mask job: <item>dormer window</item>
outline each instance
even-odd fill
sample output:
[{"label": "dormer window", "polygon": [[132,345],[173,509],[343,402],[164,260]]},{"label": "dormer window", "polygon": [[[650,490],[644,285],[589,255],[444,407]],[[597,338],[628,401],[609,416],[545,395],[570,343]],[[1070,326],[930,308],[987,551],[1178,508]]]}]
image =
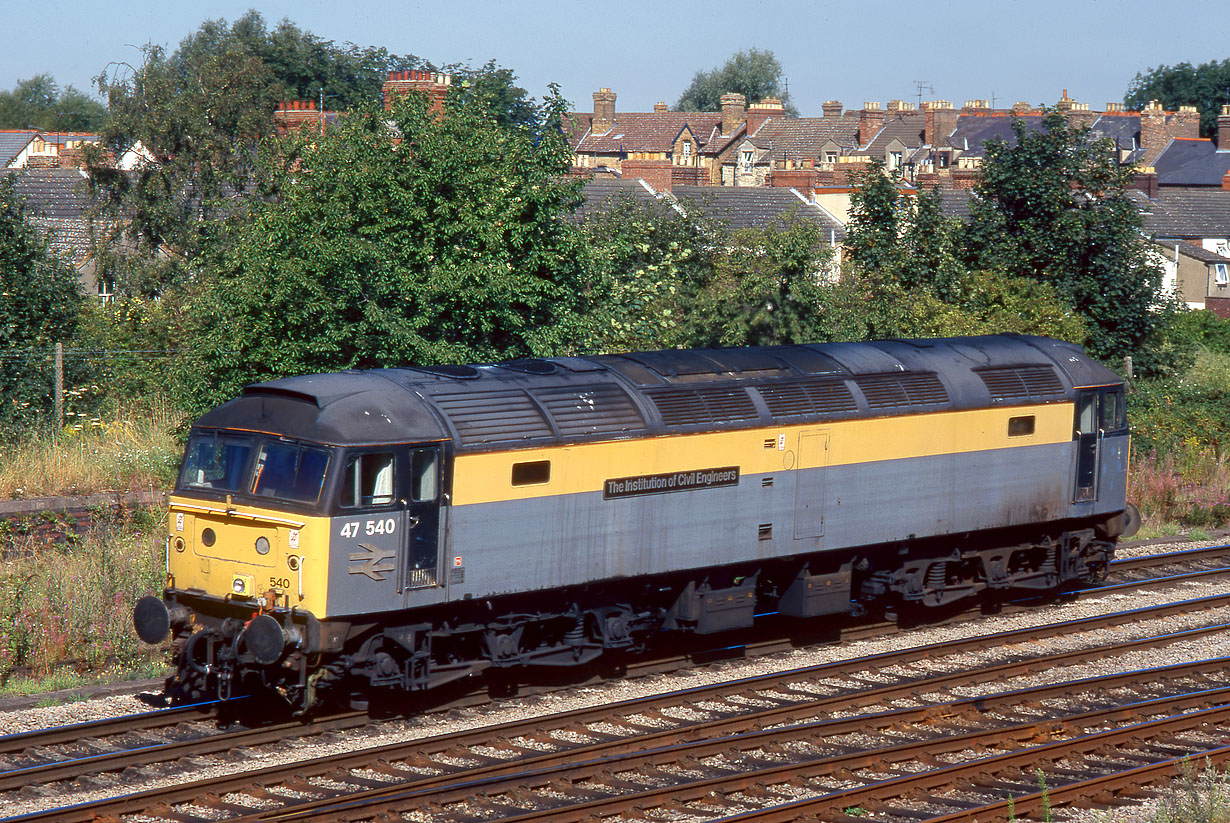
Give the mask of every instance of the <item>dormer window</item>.
[{"label": "dormer window", "polygon": [[830,164],[835,164],[838,159],[838,153],[835,151],[826,151],[824,155],[824,162]]},{"label": "dormer window", "polygon": [[686,141],[682,143],[681,149],[683,157],[686,158],[690,157],[692,153],[692,144]]},{"label": "dormer window", "polygon": [[750,170],[754,162],[754,151],[750,150],[743,150],[740,154],[740,165],[745,170]]}]

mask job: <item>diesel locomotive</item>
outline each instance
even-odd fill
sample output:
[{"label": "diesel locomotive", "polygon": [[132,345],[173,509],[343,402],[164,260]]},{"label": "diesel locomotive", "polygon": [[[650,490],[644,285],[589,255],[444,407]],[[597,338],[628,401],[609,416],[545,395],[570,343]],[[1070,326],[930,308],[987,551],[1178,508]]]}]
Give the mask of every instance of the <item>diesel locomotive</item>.
[{"label": "diesel locomotive", "polygon": [[1139,517],[1125,499],[1129,438],[1122,380],[1074,345],[1040,337],[1008,335],[526,359],[488,365],[394,368],[293,377],[253,385],[194,423],[169,508],[165,590],[138,601],[133,618],[140,638],[154,644],[172,635],[176,669],[166,686],[177,701],[275,692],[297,708],[426,690],[496,668],[581,665],[617,650],[636,650],[662,632],[707,634],[751,626],[766,613],[793,620],[947,604],[961,598],[1053,590],[1103,577],[1118,537],[1131,532]]}]

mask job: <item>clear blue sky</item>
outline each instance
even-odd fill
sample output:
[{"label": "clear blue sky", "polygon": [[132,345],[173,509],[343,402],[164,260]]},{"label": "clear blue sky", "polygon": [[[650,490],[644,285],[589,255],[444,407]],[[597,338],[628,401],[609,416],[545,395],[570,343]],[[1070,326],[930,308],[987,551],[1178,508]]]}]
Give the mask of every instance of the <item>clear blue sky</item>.
[{"label": "clear blue sky", "polygon": [[698,69],[719,66],[732,52],[752,46],[774,51],[784,66],[792,98],[803,115],[819,115],[822,101],[839,98],[848,108],[859,108],[864,100],[917,99],[917,80],[934,87],[922,99],[947,99],[959,106],[967,99],[993,97],[999,107],[1018,101],[1054,103],[1066,87],[1073,98],[1100,110],[1107,101],[1120,101],[1135,73],[1163,64],[1198,63],[1230,57],[1221,4],[1180,0],[1159,3],[1140,0],[956,0],[856,2],[761,0],[689,2],[505,2],[449,0],[426,2],[233,2],[206,0],[197,3],[67,0],[52,4],[5,0],[0,55],[0,88],[11,89],[19,79],[50,72],[60,84],[92,92],[92,78],[113,62],[140,62],[139,46],[151,41],[172,48],[206,18],[234,19],[255,7],[271,27],[284,18],[328,40],[386,47],[393,53],[415,54],[437,63],[495,61],[516,71],[522,85],[538,96],[554,81],[577,109],[590,110],[593,90],[606,85],[618,93],[617,110],[648,111],[658,99],[673,103]]}]

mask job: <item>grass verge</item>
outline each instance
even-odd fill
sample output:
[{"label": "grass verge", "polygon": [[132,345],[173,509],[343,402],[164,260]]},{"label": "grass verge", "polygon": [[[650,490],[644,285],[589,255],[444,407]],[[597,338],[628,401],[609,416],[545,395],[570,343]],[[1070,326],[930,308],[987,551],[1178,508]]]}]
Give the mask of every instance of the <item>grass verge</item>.
[{"label": "grass verge", "polygon": [[166,511],[139,509],[123,512],[110,522],[102,522],[82,538],[51,544],[29,537],[10,537],[5,548],[5,562],[0,573],[0,693],[20,694],[43,690],[71,688],[95,682],[154,676],[162,670],[165,654],[142,644],[133,632],[131,616],[134,602],[143,595],[161,590],[164,579],[164,539],[161,526]]},{"label": "grass verge", "polygon": [[183,447],[175,434],[183,416],[165,404],[155,404],[152,408],[142,411],[131,410],[108,420],[88,418],[67,426],[54,438],[48,433],[34,433],[0,445],[0,499],[26,498],[168,487],[172,485]]}]

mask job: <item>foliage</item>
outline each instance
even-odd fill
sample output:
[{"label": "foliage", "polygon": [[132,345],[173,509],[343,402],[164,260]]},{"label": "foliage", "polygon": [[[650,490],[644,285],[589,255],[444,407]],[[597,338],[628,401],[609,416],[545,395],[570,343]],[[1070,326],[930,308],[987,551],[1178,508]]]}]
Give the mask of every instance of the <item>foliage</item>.
[{"label": "foliage", "polygon": [[[580,275],[573,230],[561,217],[577,204],[578,186],[561,181],[571,157],[559,131],[503,128],[479,99],[450,98],[441,117],[431,113],[420,95],[401,99],[389,113],[371,107],[346,118],[339,128],[311,142],[269,143],[263,159],[279,196],[252,204],[249,214],[233,219],[225,242],[208,247],[200,260],[207,275],[190,313],[194,336],[194,359],[182,368],[191,403],[207,405],[233,395],[244,383],[277,376],[412,363],[472,362],[557,353],[575,344],[574,321]],[[564,104],[557,94],[550,102],[551,111],[562,111]],[[197,368],[197,355],[211,363],[208,371]]]},{"label": "foliage", "polygon": [[825,294],[824,277],[833,258],[826,233],[816,224],[788,214],[783,226],[744,230],[732,233],[716,256],[712,280],[700,286],[693,302],[695,310],[688,313],[686,328],[692,346],[760,346],[813,341],[823,332],[822,303]]},{"label": "foliage", "polygon": [[1230,319],[1224,319],[1207,310],[1192,310],[1178,313],[1172,328],[1172,334],[1186,345],[1192,345],[1223,354],[1230,354]]},{"label": "foliage", "polygon": [[57,342],[67,341],[73,333],[81,300],[79,283],[75,272],[51,250],[47,239],[29,220],[9,178],[0,179],[0,426],[26,421],[50,409],[52,400],[51,371],[41,367]]},{"label": "foliage", "polygon": [[0,573],[0,685],[8,682],[23,671],[45,676],[70,663],[80,670],[98,672],[109,670],[113,679],[137,668],[148,669],[149,653],[132,633],[131,614],[136,598],[160,589],[163,581],[163,538],[156,526],[166,513],[125,512],[115,521],[101,523],[81,541],[58,544],[12,536],[5,547],[6,561]]},{"label": "foliage", "polygon": [[[91,154],[92,178],[101,197],[97,226],[125,227],[128,243],[109,236],[102,245],[112,253],[101,262],[122,293],[155,294],[168,283],[185,276],[186,263],[208,245],[220,242],[217,221],[244,210],[245,199],[271,194],[257,159],[259,142],[273,133],[273,114],[279,101],[294,98],[320,99],[329,108],[345,108],[377,100],[387,71],[421,66],[419,58],[394,56],[382,49],[335,45],[285,20],[271,32],[258,12],[250,11],[228,27],[226,20],[207,20],[172,52],[151,44],[146,46],[141,67],[117,66],[96,80],[112,114],[102,133],[103,147]],[[111,161],[137,146],[144,152],[133,173],[117,172]]]},{"label": "foliage", "polygon": [[924,191],[912,197],[903,194],[880,162],[874,162],[851,196],[851,215],[846,244],[849,269],[833,294],[833,307],[841,307],[838,339],[903,336],[907,337],[1002,333],[1040,334],[1080,342],[1087,336],[1084,321],[1063,303],[1052,285],[996,271],[965,269],[962,230],[958,222],[944,215],[938,190]]},{"label": "foliage", "polygon": [[63,131],[92,133],[100,128],[107,114],[105,107],[97,100],[79,91],[70,85],[62,90],[50,74],[40,74],[19,81],[11,91],[0,91],[0,129],[38,129],[50,132]]},{"label": "foliage", "polygon": [[1182,353],[1167,346],[1165,331],[1178,305],[1162,293],[1162,271],[1151,260],[1138,211],[1127,195],[1131,170],[1120,167],[1113,152],[1101,141],[1091,141],[1087,128],[1071,126],[1059,113],[1047,114],[1042,132],[1033,132],[1021,121],[1014,122],[1015,146],[998,140],[988,143],[965,240],[966,262],[973,267],[1005,272],[1051,284],[1066,303],[1088,320],[1087,348],[1092,356],[1109,361],[1132,355],[1141,374],[1166,372],[1182,360]]},{"label": "foliage", "polygon": [[1172,66],[1162,65],[1137,74],[1131,82],[1125,95],[1125,102],[1129,108],[1139,110],[1153,100],[1159,100],[1166,109],[1173,111],[1184,105],[1193,105],[1201,112],[1200,132],[1203,136],[1217,138],[1217,120],[1223,103],[1227,102],[1226,94],[1230,84],[1230,58],[1194,66],[1186,61]]},{"label": "foliage", "polygon": [[712,276],[712,249],[720,228],[696,209],[686,215],[665,200],[639,201],[626,193],[580,222],[580,247],[586,251],[585,309],[582,322],[585,330],[585,350],[600,352],[649,350],[687,345],[688,337],[681,323],[694,309],[685,296]]},{"label": "foliage", "polygon": [[772,51],[753,48],[733,54],[721,67],[698,71],[675,105],[675,110],[687,112],[721,111],[720,97],[727,93],[739,93],[744,95],[748,104],[762,101],[770,96],[780,99],[789,115],[798,117],[798,112],[791,102],[785,83],[782,66]]},{"label": "foliage", "polygon": [[1206,758],[1202,769],[1198,772],[1190,760],[1185,759],[1182,764],[1180,778],[1172,784],[1171,790],[1162,793],[1154,810],[1150,823],[1228,823],[1230,819],[1230,771],[1218,769],[1212,761]]}]

